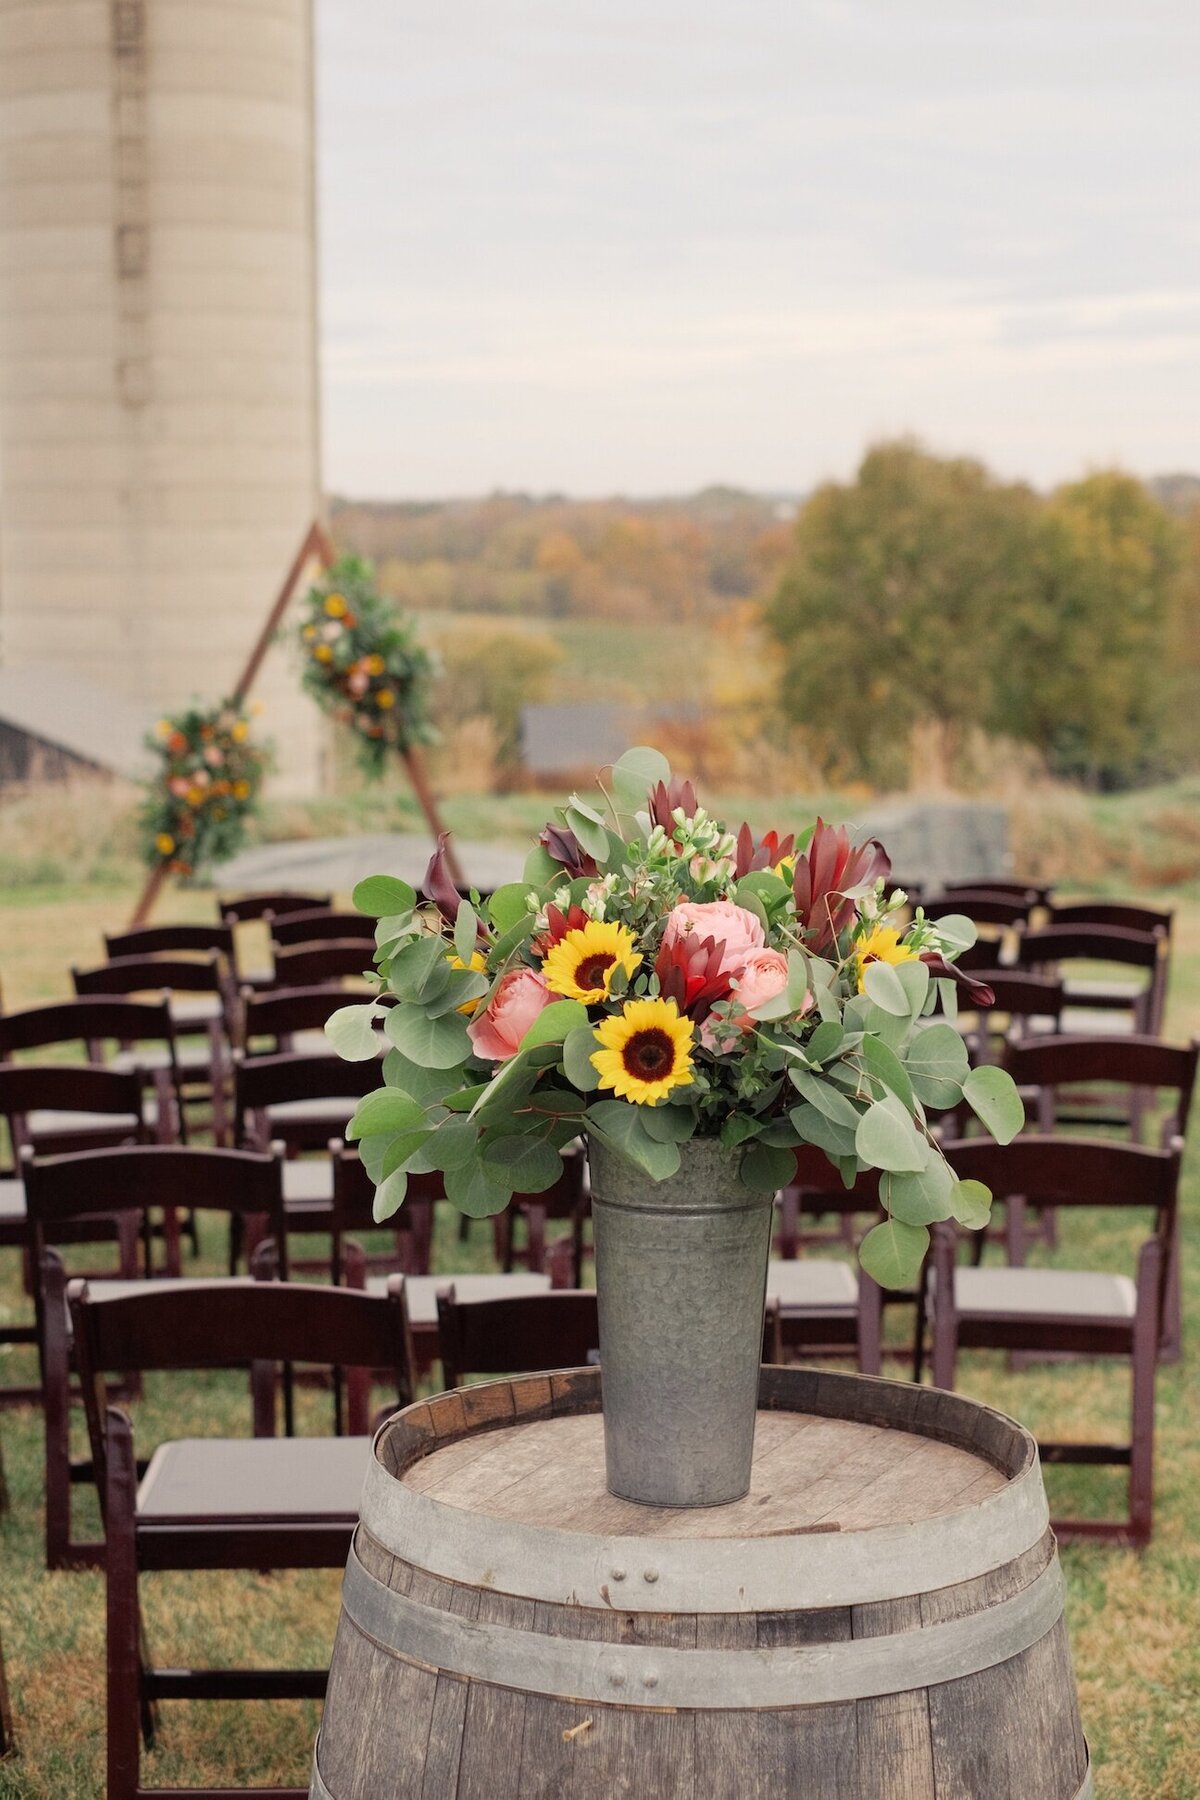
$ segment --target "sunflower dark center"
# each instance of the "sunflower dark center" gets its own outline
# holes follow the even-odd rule
[[[635,1032],[623,1047],[622,1058],[626,1071],[632,1076],[645,1081],[660,1079],[672,1071],[675,1058],[675,1044],[667,1033],[659,1029],[653,1028]]]
[[[586,990],[604,988],[606,972],[614,965],[616,958],[612,952],[598,952],[585,957],[578,966],[576,973],[576,982],[579,987]]]

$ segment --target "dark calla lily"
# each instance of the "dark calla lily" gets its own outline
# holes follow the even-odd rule
[[[436,847],[426,870],[422,890],[427,899],[436,906],[443,920],[453,928],[462,897],[449,872],[447,846],[450,834],[442,831],[438,837]],[[489,943],[491,935],[480,919],[477,923],[477,941]]]
[[[890,857],[875,838],[853,847],[845,827],[831,827],[818,817],[807,850],[797,857],[793,884],[798,922],[805,938],[805,948],[818,955],[835,947],[838,937],[856,916],[855,900],[847,894],[891,873]]]
[[[920,954],[920,960],[928,966],[933,977],[952,979],[963,992],[972,1005],[982,1008],[989,1008],[995,1005],[995,992],[984,983],[976,980],[967,972],[959,969],[956,965],[947,961],[939,952],[927,951]]]
[[[538,840],[554,861],[560,864],[571,879],[593,876],[598,874],[598,866],[594,859],[583,849],[573,831],[567,826],[549,822],[539,835]]]

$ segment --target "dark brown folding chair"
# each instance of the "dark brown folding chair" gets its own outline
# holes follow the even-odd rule
[[[346,1277],[345,1256],[346,1241],[383,1228],[392,1234],[393,1250],[385,1254],[364,1254],[363,1267],[385,1266],[407,1276],[427,1276],[431,1260],[435,1204],[445,1197],[441,1173],[410,1174],[404,1204],[382,1228],[372,1218],[375,1186],[356,1152],[335,1141],[330,1146],[333,1163],[333,1198],[331,1232],[331,1280],[339,1286]]]
[[[1167,941],[1171,937],[1174,915],[1173,910],[1148,907],[1136,903],[1091,900],[1051,905],[1049,924],[1065,926],[1088,925],[1153,933],[1162,932]]]
[[[308,942],[278,949],[275,953],[272,986],[276,988],[295,988],[353,980],[363,984],[372,971],[373,943],[363,938],[343,939],[339,938],[316,943]]]
[[[45,1415],[46,1550],[47,1568],[98,1566],[103,1546],[71,1539],[70,1483],[91,1479],[91,1463],[70,1460],[69,1425],[71,1348],[65,1294],[67,1276],[62,1258],[54,1247],[95,1236],[94,1219],[97,1214],[117,1223],[136,1247],[139,1224],[156,1206],[265,1222],[274,1246],[273,1267],[280,1278],[287,1278],[287,1253],[279,1159],[223,1149],[175,1146],[141,1146],[27,1160],[23,1163],[34,1268],[39,1274],[37,1315],[42,1371],[41,1396]],[[142,1290],[135,1261],[125,1250],[117,1279],[88,1275],[94,1296]],[[185,1285],[172,1278],[168,1291],[179,1293]],[[285,1399],[291,1421],[290,1387]]]
[[[960,1002],[960,1024],[973,1064],[1003,1062],[1007,1045],[1025,1041],[1029,1036],[1058,1032],[1066,993],[1062,981],[1056,977],[1007,968],[971,971],[992,991],[994,998],[990,1006]],[[964,1014],[974,1018],[974,1026],[965,1026]]]
[[[252,893],[222,898],[218,901],[218,909],[223,921],[232,925],[260,920],[269,916],[281,917],[289,912],[323,910],[332,906],[332,894],[319,893],[281,891],[280,892]]]
[[[1021,1089],[1033,1093],[1039,1130],[1045,1133],[1080,1123],[1127,1127],[1133,1142],[1141,1141],[1143,1123],[1156,1095],[1170,1098],[1158,1125],[1159,1142],[1166,1147],[1175,1137],[1186,1138],[1200,1055],[1200,1039],[1179,1047],[1151,1037],[1074,1035],[1028,1040],[1010,1047],[1007,1066]],[[1162,1323],[1161,1360],[1176,1361],[1180,1353],[1182,1321],[1181,1292],[1181,1253],[1178,1214]],[[1122,1090],[1120,1106],[1112,1108],[1113,1089]]]
[[[983,894],[993,894],[1020,899],[1032,898],[1034,904],[1041,907],[1050,906],[1053,889],[1052,885],[1030,880],[978,876],[976,877],[942,882],[941,895],[950,897],[963,892]]]
[[[1027,923],[1036,901],[1034,894],[1002,894],[994,890],[975,890],[963,889],[925,901],[924,910],[927,917],[936,920],[957,914],[969,918],[978,925],[1004,929]]]
[[[373,955],[376,937],[376,919],[357,913],[323,908],[291,912],[269,921],[272,943],[278,949],[329,941],[362,942],[369,944]]]
[[[295,1053],[248,1057],[237,1051],[234,1058],[234,1109],[236,1141],[246,1149],[265,1150],[277,1142],[285,1149],[284,1192],[289,1230],[324,1234],[333,1230],[333,1172],[329,1145],[342,1138],[359,1101],[380,1086],[379,1064],[374,1060],[350,1063],[330,1052],[323,1056]],[[231,1273],[235,1267],[239,1245],[231,1243]]]
[[[331,1048],[324,1032],[324,1027],[332,1013],[346,1005],[349,997],[344,990],[326,983],[308,987],[263,991],[242,990],[240,1046],[248,1056],[288,1053],[301,1050],[327,1056]],[[386,1047],[381,1035],[381,1049]]]
[[[157,1070],[165,1068],[178,1106],[181,1092],[175,1028],[165,995],[155,1001],[89,996],[55,1002],[0,1016],[0,1059],[8,1063],[24,1052],[78,1045],[89,1063],[108,1067],[120,1072],[134,1066],[142,1072],[145,1086],[155,1086]],[[109,1045],[118,1047],[115,1057],[105,1050]],[[185,1125],[180,1109],[178,1124],[181,1134]]]
[[[545,1228],[548,1222],[568,1221],[571,1228],[562,1241],[550,1247],[550,1254],[560,1267],[556,1286],[581,1287],[585,1251],[584,1228],[590,1213],[590,1196],[586,1181],[586,1164],[581,1146],[571,1145],[562,1154],[562,1172],[553,1187],[536,1194],[513,1194],[509,1206],[493,1218],[494,1252],[496,1260],[507,1274],[518,1262],[532,1272],[541,1273],[549,1267]],[[517,1243],[516,1223],[524,1225],[524,1244]]]
[[[211,1107],[213,1136],[218,1144],[228,1143],[227,1100],[229,1053],[235,1027],[236,993],[228,963],[219,955],[200,957],[144,955],[122,957],[88,970],[71,969],[77,995],[122,996],[155,993],[167,998],[175,1028],[177,1066],[181,1087],[181,1105],[188,1095]]]
[[[1128,1358],[1132,1367],[1132,1441],[1118,1445],[1055,1441],[1040,1444],[1043,1462],[1129,1467],[1129,1515],[1121,1521],[1065,1520],[1053,1525],[1061,1539],[1102,1538],[1139,1546],[1148,1543],[1152,1530],[1154,1394],[1164,1304],[1171,1277],[1182,1141],[1177,1139],[1163,1151],[1119,1143],[1029,1134],[1005,1146],[976,1138],[946,1145],[946,1155],[960,1178],[984,1181],[997,1198],[1069,1207],[1149,1209],[1154,1217],[1153,1235],[1141,1246],[1135,1279],[1104,1272],[1021,1267],[963,1267],[956,1262],[957,1235],[948,1224],[935,1227],[932,1291],[933,1383],[953,1389],[960,1348]]]
[[[1161,930],[1146,932],[1117,926],[1056,924],[1019,933],[1015,960],[1018,968],[1064,976],[1066,1004],[1068,1010],[1085,1009],[1126,1016],[1131,1032],[1153,1035],[1160,1033],[1165,1010],[1168,964],[1168,941]],[[1072,976],[1070,964],[1117,965],[1144,971],[1144,980]],[[1112,1023],[1099,1022],[1097,1030],[1112,1031]]]
[[[341,1289],[268,1282],[198,1285],[172,1293],[156,1290],[97,1300],[83,1283],[71,1283],[70,1302],[106,1533],[107,1607],[107,1800],[155,1800],[174,1792],[221,1800],[233,1789],[165,1789],[140,1785],[140,1734],[153,1743],[156,1702],[169,1699],[322,1698],[327,1677],[324,1669],[168,1669],[147,1665],[137,1593],[140,1573],[165,1570],[340,1568],[345,1561],[370,1453],[366,1414],[360,1403],[353,1436],[321,1439],[279,1438],[181,1440],[158,1446],[139,1484],[131,1423],[124,1412],[107,1404],[104,1377],[109,1370],[165,1371],[249,1367],[261,1370],[297,1360],[393,1374],[398,1404],[408,1399],[400,1287],[383,1299]],[[265,1790],[277,1800],[305,1800],[306,1788]],[[265,1429],[269,1420],[260,1380],[255,1421]]]
[[[15,1160],[14,1171],[0,1185],[0,1246],[21,1253],[26,1291],[34,1298],[35,1322],[0,1326],[0,1343],[36,1345],[36,1258],[22,1168],[24,1156],[36,1149],[44,1151],[66,1150],[149,1141],[158,1132],[170,1132],[172,1116],[170,1089],[161,1097],[157,1122],[152,1126],[144,1115],[142,1086],[138,1077],[84,1064],[34,1065],[0,1064],[0,1114],[6,1118]],[[116,1240],[120,1267],[131,1273],[136,1270],[138,1221],[109,1215],[81,1222],[72,1236],[77,1243]],[[15,1384],[0,1389],[0,1405],[35,1404],[42,1398],[41,1385]]]

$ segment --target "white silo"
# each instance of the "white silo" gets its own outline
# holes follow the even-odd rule
[[[217,701],[231,687],[320,496],[315,280],[312,0],[0,0],[0,656],[8,669],[56,663],[143,709],[149,727],[159,710],[196,696]],[[321,726],[286,648],[275,648],[256,687],[266,706],[262,729],[278,743],[280,788],[309,790],[317,783]]]

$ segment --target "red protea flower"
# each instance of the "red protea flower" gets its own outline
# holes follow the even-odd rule
[[[568,827],[549,822],[539,835],[538,840],[554,861],[560,864],[570,878],[575,879],[598,874],[598,866],[594,859],[583,849],[573,831]]]
[[[545,907],[548,925],[547,931],[532,940],[531,947],[539,958],[544,959],[549,952],[569,931],[583,929],[590,922],[589,917],[578,904],[572,904],[565,915],[557,906],[552,903]]]
[[[731,997],[731,972],[722,966],[724,949],[710,936],[701,938],[695,931],[679,934],[663,944],[656,959],[655,968],[662,998],[676,1001],[679,1012],[699,1024],[707,1018],[714,1004]]]
[[[739,879],[751,872],[775,868],[784,858],[792,855],[794,848],[794,833],[781,840],[775,830],[768,831],[758,843],[748,823],[743,823],[738,833],[734,869],[735,878]]]
[[[891,874],[890,857],[875,838],[852,847],[845,827],[831,827],[818,817],[807,851],[797,857],[793,883],[798,923],[806,939],[805,948],[818,955],[834,947],[840,934],[856,915],[855,901],[847,892]]]
[[[673,775],[669,785],[660,781],[649,793],[648,798],[651,823],[660,827],[674,838],[675,823],[672,816],[675,809],[682,809],[686,818],[692,818],[698,809],[698,801],[694,785],[690,780],[681,780]]]
[[[973,1007],[989,1008],[995,1005],[995,992],[984,983],[976,980],[967,972],[959,969],[956,965],[946,960],[939,952],[926,951],[920,953],[920,960],[928,966],[932,977],[952,979],[962,990]]]

